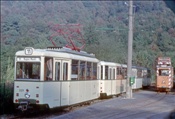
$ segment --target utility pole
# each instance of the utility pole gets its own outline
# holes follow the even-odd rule
[[[130,85],[130,81],[132,70],[131,71],[132,67],[132,54],[133,42],[132,44],[133,40],[133,1],[131,0],[129,2],[129,25],[128,40],[128,55],[127,70],[127,74],[126,89],[126,98],[130,99],[131,97],[132,99],[132,86]]]

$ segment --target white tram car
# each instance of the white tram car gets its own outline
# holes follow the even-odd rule
[[[126,74],[127,76],[126,72],[127,68],[126,65],[124,65],[116,63],[110,62],[100,61],[99,64],[99,73],[100,85],[99,89],[100,87],[100,95],[102,98],[106,98],[108,96],[124,93],[122,92],[126,92]]]
[[[107,96],[114,95],[126,92],[126,85],[127,65],[109,62],[100,61],[96,58],[94,54],[89,54],[85,52],[81,51],[79,52],[71,50],[67,48],[52,48],[52,47],[45,49],[34,49],[30,47],[26,47],[23,51],[17,51],[15,58],[15,69],[14,92],[14,102],[18,109],[25,111],[29,109],[36,108],[42,106],[50,108],[70,106],[76,104],[99,98],[100,96],[105,95]],[[141,88],[140,86],[135,88]]]

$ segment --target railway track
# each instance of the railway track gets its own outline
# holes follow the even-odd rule
[[[30,118],[34,119],[37,118],[35,119],[40,118],[47,118],[51,116],[52,115],[57,115],[57,116],[70,112],[67,110],[63,110],[53,109],[55,110],[50,110],[46,112],[47,111],[42,112],[28,113],[23,113],[15,115],[16,116],[9,117],[9,119],[17,119]]]
[[[73,105],[63,109],[57,108],[45,111],[30,113],[21,113],[14,116],[7,117],[10,119],[18,119],[27,118],[31,118],[35,119],[36,117],[36,119],[41,118],[49,118],[53,116],[57,116],[61,115],[74,111],[83,107],[85,107],[95,103],[107,100],[108,99],[102,99],[104,100],[99,99],[95,99],[97,100],[94,100],[82,103],[75,105]]]

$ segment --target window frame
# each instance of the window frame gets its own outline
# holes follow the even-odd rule
[[[40,81],[41,79],[41,63],[40,61],[36,62],[38,61],[35,62],[31,61],[26,62],[28,61],[22,62],[24,61],[16,61],[15,66],[16,64],[15,69],[15,80],[19,80],[32,81]],[[34,70],[35,69],[33,69],[35,65],[33,64],[39,64],[35,66],[39,67],[37,69],[37,71],[35,71],[37,73],[34,73]],[[21,76],[25,78],[18,78],[20,74],[19,75],[20,72],[21,70],[22,75],[24,76]],[[21,69],[19,72],[18,68],[18,64],[22,66],[19,66],[20,69],[21,67]],[[37,78],[32,78],[34,77],[39,77]]]

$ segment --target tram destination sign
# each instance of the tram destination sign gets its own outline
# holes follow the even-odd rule
[[[34,61],[37,62],[35,61],[39,62],[40,60],[40,58],[36,57],[17,57],[17,61]]]

